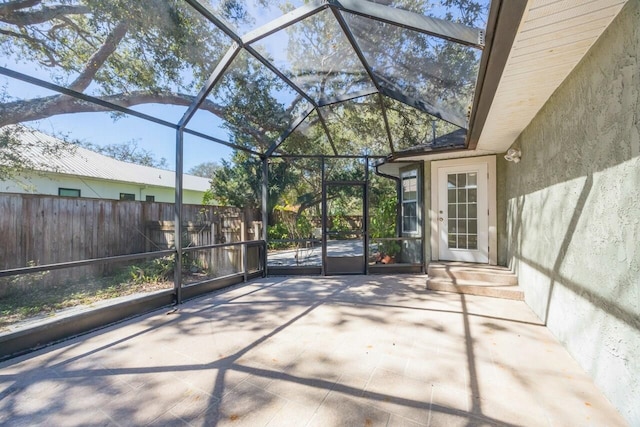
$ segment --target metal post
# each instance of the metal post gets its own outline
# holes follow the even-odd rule
[[[245,283],[248,279],[248,248],[246,243],[241,244],[241,257],[243,277]],[[241,241],[244,242],[247,240],[247,220],[246,209],[242,209],[241,228]]]
[[[247,282],[248,278],[248,248],[246,243],[243,243],[241,246],[242,270],[243,268],[243,278],[244,282]]]
[[[369,233],[370,220],[369,215],[369,159],[367,155],[365,158],[365,182],[363,190],[363,198],[364,196],[363,205],[363,229],[364,237],[363,241],[364,247],[363,254],[364,252],[365,274],[368,275],[369,273],[369,265],[368,261],[369,257],[369,240],[370,242]]]
[[[402,228],[401,229],[402,213],[402,195],[403,187],[402,178],[399,178],[396,182],[396,199],[397,197],[396,206],[396,236],[399,237],[401,236]]]
[[[175,304],[182,304],[182,218],[183,180],[183,133],[180,128],[176,134],[176,159],[175,182],[175,194],[174,217],[175,220],[174,235],[175,248],[176,252],[174,268],[174,280]]]
[[[321,158],[321,172],[322,190],[321,225],[322,230],[321,235],[322,254],[321,267],[321,275],[326,277],[326,268],[327,246],[327,238],[326,233],[328,224],[327,215],[326,179],[325,172],[325,158],[323,155]]]
[[[263,277],[267,277],[267,265],[268,259],[267,254],[268,250],[267,246],[268,236],[268,158],[263,156],[262,161],[262,226],[262,238],[265,243],[263,257]]]

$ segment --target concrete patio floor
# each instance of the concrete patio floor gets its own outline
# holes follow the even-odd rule
[[[0,424],[13,426],[28,425],[65,426],[95,425],[300,426],[470,426],[490,425],[563,426],[614,426],[626,423],[583,371],[523,302],[426,291],[425,276],[341,276],[318,278],[265,278],[187,302],[174,311],[165,309],[0,364]]]

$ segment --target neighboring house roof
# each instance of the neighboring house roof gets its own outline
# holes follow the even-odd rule
[[[76,145],[69,150],[63,150],[55,156],[51,155],[46,148],[61,144],[61,140],[36,130],[20,126],[18,133],[19,137],[22,142],[24,156],[30,159],[38,171],[85,177],[159,187],[175,188],[175,173],[172,171],[120,161]],[[205,191],[210,188],[209,179],[185,174],[183,178],[183,190]]]

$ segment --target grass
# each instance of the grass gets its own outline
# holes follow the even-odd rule
[[[102,279],[62,285],[36,286],[20,287],[12,286],[0,298],[0,331],[4,330],[9,326],[36,317],[43,317],[50,316],[61,310],[81,305],[88,305],[100,301],[133,294],[172,288],[173,282],[168,281],[144,283],[122,283],[114,284],[112,278],[102,278]]]
[[[90,305],[97,302],[124,296],[141,293],[147,293],[160,290],[173,288],[173,260],[169,258],[160,258],[140,264],[125,267],[112,276],[79,280],[72,282],[47,284],[46,278],[47,273],[39,273],[25,277],[15,277],[7,279],[0,286],[0,332],[7,330],[9,326],[34,318],[45,318],[65,309],[82,305]],[[203,275],[198,272],[194,273],[186,273],[183,281],[187,283],[200,280]]]

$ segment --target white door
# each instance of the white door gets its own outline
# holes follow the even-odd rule
[[[489,263],[489,225],[488,196],[487,192],[488,182],[487,163],[477,163],[475,164],[458,165],[438,168],[438,195],[437,218],[439,260]]]

